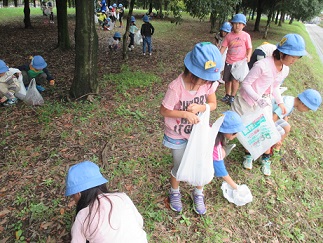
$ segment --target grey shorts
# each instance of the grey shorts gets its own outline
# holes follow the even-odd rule
[[[285,134],[285,132],[284,127],[289,126],[290,126],[288,122],[283,119],[280,119],[275,122],[276,128],[280,134],[281,136]]]
[[[232,66],[231,64],[225,63],[224,67],[223,78],[222,77],[223,81],[228,82],[232,82],[230,81],[234,80],[234,78],[232,74],[231,73]]]

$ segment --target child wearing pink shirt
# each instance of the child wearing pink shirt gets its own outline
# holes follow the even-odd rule
[[[181,195],[179,186],[180,182],[175,178],[192,129],[192,125],[199,123],[198,113],[205,111],[206,107],[205,103],[208,103],[211,111],[216,109],[217,103],[215,94],[218,84],[217,80],[220,79],[220,71],[222,64],[222,57],[217,47],[209,42],[202,42],[195,45],[194,49],[187,54],[184,60],[185,69],[183,73],[178,76],[175,80],[170,83],[160,108],[160,114],[164,117],[165,129],[163,143],[165,146],[171,149],[173,157],[173,167],[171,171],[171,180],[170,178],[171,187],[169,192],[170,208],[177,212],[181,212],[182,208]],[[193,207],[197,214],[205,214],[206,210],[202,186],[197,186],[192,193]]]
[[[223,77],[223,81],[225,81],[225,89],[226,95],[220,100],[226,103],[231,104],[234,100],[236,94],[239,88],[239,82],[235,79],[231,73],[232,65],[236,62],[240,61],[246,58],[249,63],[252,52],[252,45],[250,35],[242,30],[246,25],[246,19],[245,15],[241,14],[236,14],[233,18],[231,22],[233,26],[233,31],[228,34],[227,35],[223,42],[220,51],[222,55],[227,48],[227,52],[225,64]]]
[[[273,52],[273,56],[262,59],[255,63],[242,83],[240,91],[233,103],[231,107],[235,111],[240,115],[251,112],[257,109],[258,106],[271,117],[273,113],[271,97],[273,97],[276,103],[281,110],[282,114],[286,114],[286,108],[279,90],[280,85],[284,79],[289,75],[289,66],[296,62],[302,56],[306,55],[305,43],[302,37],[297,34],[286,34],[277,45],[277,49]],[[262,156],[261,161],[262,166],[261,170],[263,174],[267,176],[271,175],[270,147]],[[251,170],[252,166],[253,159],[247,150],[245,157],[244,155],[243,168]]]

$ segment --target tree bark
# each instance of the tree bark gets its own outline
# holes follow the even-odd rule
[[[210,20],[211,26],[210,33],[215,33],[217,32],[216,23],[217,18],[215,17],[217,16],[216,12],[212,11],[210,16]]]
[[[24,3],[24,24],[26,29],[31,28],[32,28],[30,17],[30,13],[29,0],[25,0]]]
[[[70,43],[68,27],[67,10],[67,1],[65,0],[56,0],[57,14],[58,37],[58,47],[62,50],[66,50],[70,49]]]
[[[85,96],[98,92],[98,82],[97,78],[98,70],[97,64],[98,42],[98,37],[95,26],[94,17],[94,5],[92,1],[76,0],[76,16],[75,39],[75,70],[73,82],[70,91],[70,93],[73,98],[77,98]]]
[[[126,30],[124,35],[123,36],[123,59],[126,60],[128,59],[128,51],[127,53],[128,47],[128,43],[129,29],[131,21],[131,17],[133,12],[133,8],[134,6],[135,0],[131,0],[127,18]]]

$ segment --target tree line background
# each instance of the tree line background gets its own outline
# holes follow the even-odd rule
[[[260,31],[260,21],[262,16],[266,16],[267,20],[264,35],[265,39],[271,23],[281,26],[286,21],[291,24],[295,21],[307,21],[320,14],[323,8],[323,0],[227,0],[223,1],[211,0],[123,0],[110,1],[112,0],[107,0],[107,6],[117,3],[118,4],[122,3],[128,11],[126,28],[123,37],[123,58],[127,60],[127,48],[126,44],[129,33],[129,28],[130,18],[134,8],[147,9],[147,14],[151,14],[155,8],[154,16],[158,18],[170,18],[173,23],[179,24],[182,20],[182,12],[187,12],[192,16],[201,20],[210,19],[210,33],[218,31],[219,27],[222,23],[231,19],[234,14],[239,13],[244,13],[248,19],[255,20],[253,31]],[[97,65],[98,45],[98,37],[95,26],[94,14],[99,6],[98,1],[68,0],[58,0],[52,1],[56,7],[57,15],[58,40],[57,47],[63,51],[72,48],[70,42],[68,28],[67,8],[76,8],[76,13],[75,18],[76,26],[74,35],[75,37],[75,67],[74,78],[70,90],[70,94],[72,98],[86,97],[89,94],[98,93]],[[17,0],[1,0],[0,6],[4,7],[19,6],[24,6],[24,28],[32,28],[32,19],[30,15],[30,7],[39,7],[42,1]]]

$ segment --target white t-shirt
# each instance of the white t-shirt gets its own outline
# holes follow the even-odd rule
[[[261,50],[265,53],[266,57],[274,55],[273,54],[273,53],[277,48],[277,46],[273,44],[268,43],[266,44],[260,45],[260,46],[255,49],[257,49]]]
[[[72,238],[71,243],[85,243],[87,239],[90,243],[119,243],[123,242],[142,243],[146,243],[147,241],[146,233],[143,229],[143,219],[142,217],[131,200],[125,193],[107,193],[99,196],[100,200],[99,210],[100,214],[98,213],[94,214],[98,206],[98,202],[96,200],[93,206],[91,218],[91,225],[87,229],[88,223],[89,206],[79,211],[77,215],[71,231]],[[107,198],[111,200],[112,206],[109,202]]]
[[[294,105],[295,97],[289,96],[284,96],[282,97],[284,105],[286,109],[286,114],[284,115],[282,114],[282,110],[280,108],[274,100],[272,100],[273,106],[273,113],[277,114],[277,115],[280,119],[284,119],[283,118],[290,115],[294,109]]]

